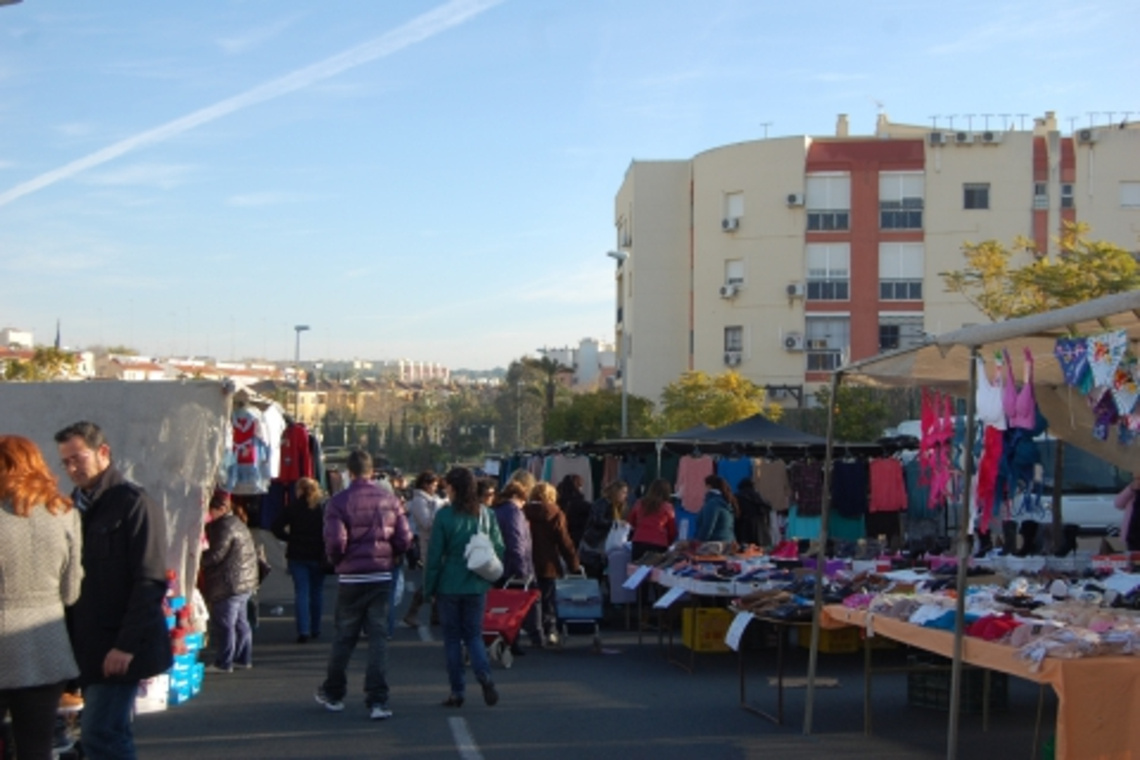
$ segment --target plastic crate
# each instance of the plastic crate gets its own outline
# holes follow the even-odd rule
[[[861,629],[851,626],[846,626],[841,628],[820,630],[819,651],[830,654],[846,654],[860,651],[862,647]],[[811,626],[801,626],[796,628],[797,643],[800,647],[810,649],[811,643]]]
[[[725,637],[735,615],[725,609],[708,607],[710,608],[685,608],[682,612],[682,642],[687,648],[700,652],[727,652],[731,651],[725,642]]]
[[[942,658],[923,658],[912,656],[908,658],[907,685],[907,700],[909,705],[922,708],[949,711],[951,679],[950,661]],[[965,714],[981,714],[983,710],[985,679],[985,669],[963,666],[961,689],[961,712]],[[1008,710],[1008,675],[996,671],[990,673],[990,712]]]

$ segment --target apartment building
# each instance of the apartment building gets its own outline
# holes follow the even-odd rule
[[[840,364],[922,341],[924,333],[940,333],[986,320],[962,297],[945,292],[939,273],[963,267],[962,244],[992,239],[1010,244],[1018,235],[1032,239],[1039,251],[1050,252],[1064,220],[1090,223],[1094,237],[1140,250],[1140,123],[1094,126],[1062,135],[1051,111],[1026,130],[1007,123],[1001,128],[962,131],[891,123],[881,114],[873,135],[851,136],[846,115],[839,115],[835,136],[780,137],[718,147],[687,160],[633,161],[615,199],[616,347],[625,357],[629,392],[657,400],[662,388],[688,369],[717,373],[731,367],[769,390],[772,398],[789,404],[810,403],[812,394]]]

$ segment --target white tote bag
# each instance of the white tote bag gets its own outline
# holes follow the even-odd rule
[[[468,569],[482,578],[490,582],[495,582],[502,576],[504,568],[501,561],[495,552],[492,542],[484,529],[484,520],[486,516],[486,510],[481,508],[477,532],[471,536],[465,550],[465,556]]]
[[[630,530],[629,524],[623,521],[615,520],[607,536],[604,546],[604,550],[607,555],[611,552],[619,549],[627,542]]]

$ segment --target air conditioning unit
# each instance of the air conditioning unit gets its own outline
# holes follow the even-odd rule
[[[943,132],[931,132],[928,136],[928,141],[931,146],[939,146],[944,145],[948,142],[947,137]]]
[[[1078,142],[1084,144],[1091,144],[1096,142],[1096,134],[1093,129],[1089,128],[1078,130],[1077,136]]]
[[[788,332],[782,338],[784,350],[788,351],[802,351],[804,348],[804,339],[801,333]]]
[[[981,135],[981,141],[985,144],[996,144],[1001,142],[1003,133],[995,131],[984,131]]]
[[[732,299],[738,294],[739,286],[733,283],[729,283],[719,287],[719,296],[724,299]]]
[[[725,351],[724,356],[724,363],[729,366],[737,366],[742,362],[742,351]]]
[[[960,131],[955,133],[954,138],[956,144],[963,145],[973,144],[974,140],[974,134],[970,132]]]
[[[792,207],[803,206],[805,201],[803,193],[791,193],[786,196],[786,202],[787,206]]]
[[[828,348],[828,341],[825,339],[815,339],[806,341],[808,350],[823,350]]]
[[[626,233],[622,238],[620,247],[625,248],[631,247],[632,243],[632,238],[630,234]]]
[[[789,298],[803,298],[805,295],[805,286],[803,282],[795,282],[787,284],[786,288],[786,293]]]
[[[726,232],[735,231],[739,228],[739,219],[735,217],[729,217],[722,220],[722,230]]]

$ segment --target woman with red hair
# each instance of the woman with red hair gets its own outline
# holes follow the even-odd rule
[[[64,607],[77,601],[82,578],[80,518],[67,497],[63,496],[38,447],[30,440],[17,436],[0,436],[0,576],[4,581],[0,586],[0,717],[11,712],[14,741],[21,760],[45,760],[52,757],[52,739],[56,712],[66,681],[79,675],[64,620]]]

